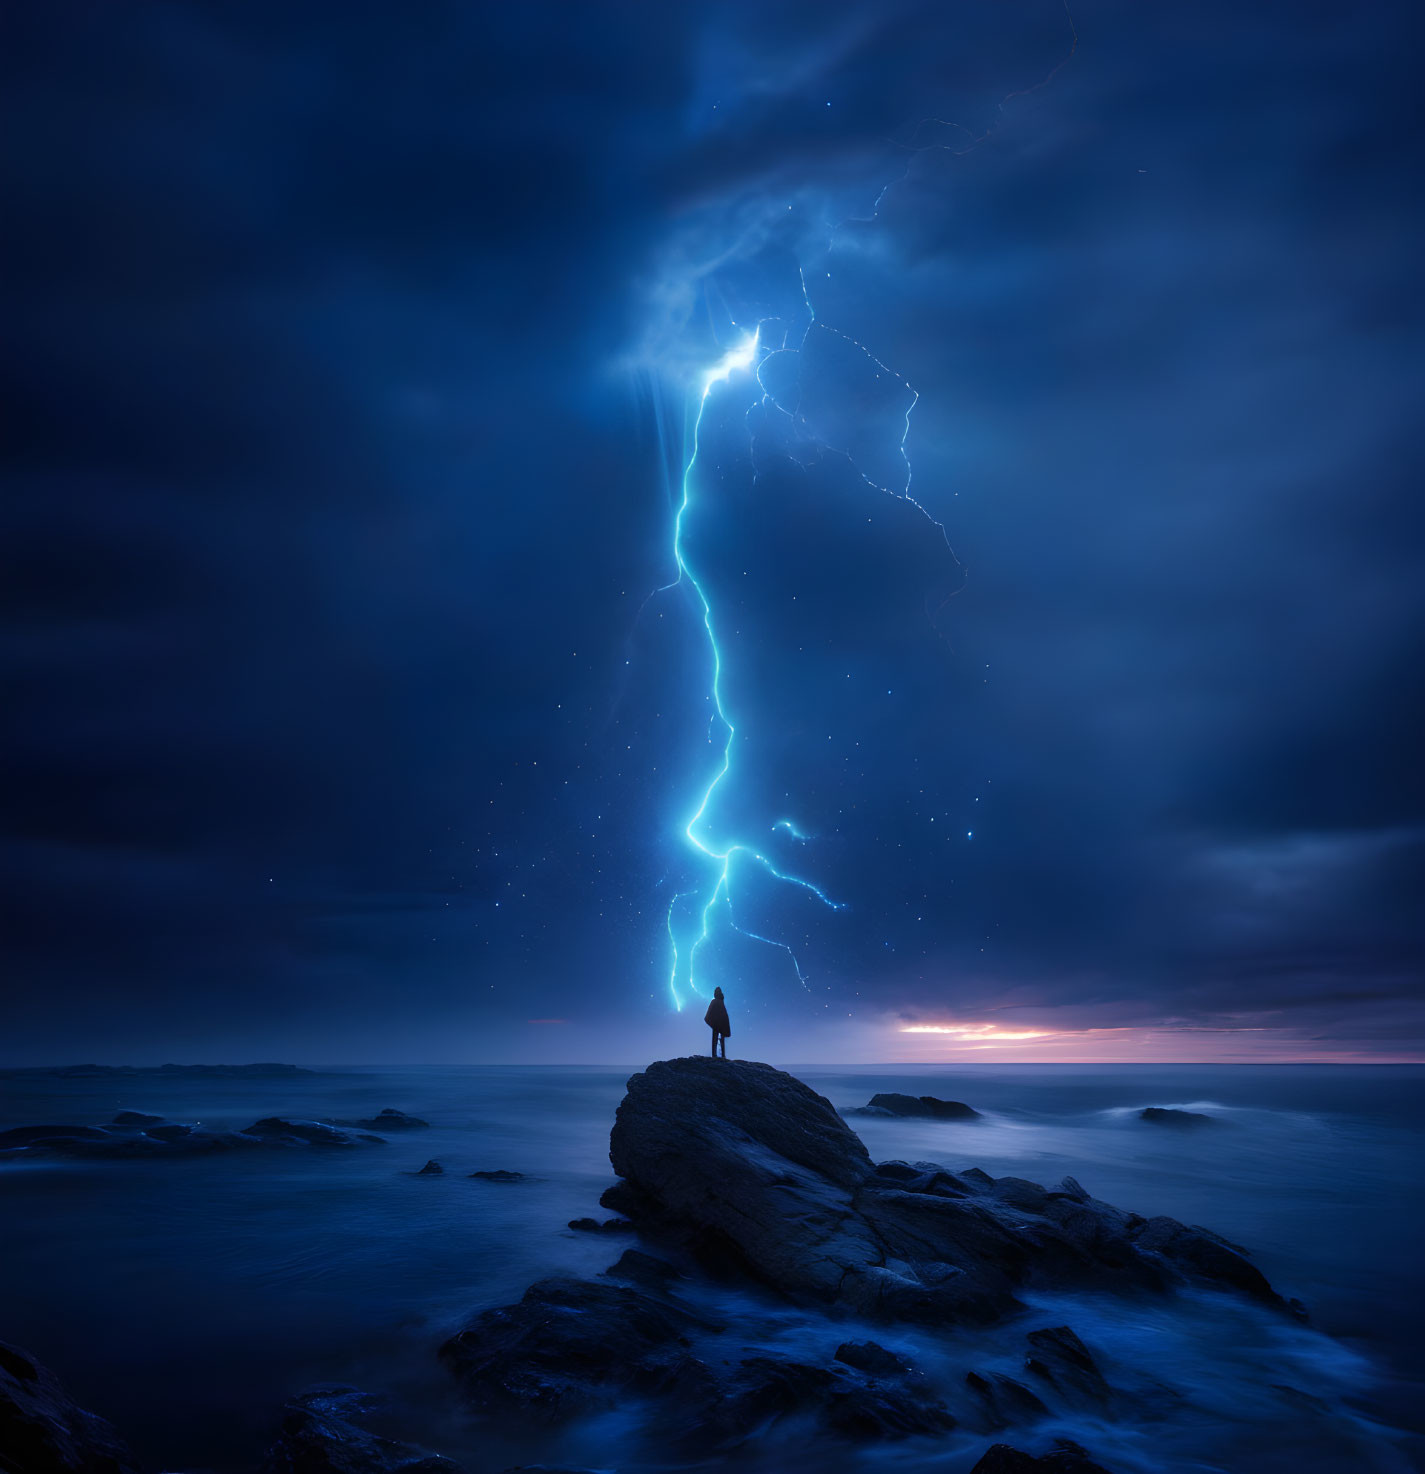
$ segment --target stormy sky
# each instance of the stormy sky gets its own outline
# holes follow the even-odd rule
[[[704,1045],[698,989],[727,989],[737,1052],[777,1060],[1421,1058],[1425,797],[1421,761],[1424,586],[1419,21],[1414,6],[980,3],[99,6],[69,1],[11,12],[4,49],[6,477],[0,579],[5,745],[3,1060],[637,1061]],[[702,393],[710,369],[762,322],[754,358]],[[696,831],[731,872],[686,837],[727,747],[729,764]],[[673,545],[697,410],[704,412],[679,549]],[[721,661],[719,723],[703,597]],[[709,895],[708,937],[685,974]]]

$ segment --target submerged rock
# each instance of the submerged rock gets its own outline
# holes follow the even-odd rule
[[[384,1108],[374,1117],[351,1119],[334,1119],[326,1123],[339,1127],[358,1128],[369,1131],[397,1131],[417,1129],[428,1129],[429,1123],[422,1119],[392,1108]]]
[[[342,1386],[317,1388],[289,1402],[284,1410],[280,1436],[268,1453],[262,1474],[462,1474],[461,1466],[451,1460],[413,1446],[375,1435],[362,1427],[358,1421],[370,1411],[372,1401],[354,1388]]]
[[[515,1182],[525,1180],[525,1173],[503,1169],[495,1169],[493,1170],[478,1170],[468,1174],[472,1178],[495,1182]]]
[[[872,1097],[867,1106],[850,1110],[846,1114],[901,1117],[916,1117],[944,1120],[968,1120],[980,1118],[980,1113],[964,1103],[943,1100],[930,1096],[914,1096],[898,1093],[878,1093]]]
[[[364,1143],[383,1143],[382,1137],[337,1127],[321,1122],[270,1117],[261,1119],[238,1134],[261,1139],[268,1143],[291,1144],[325,1147],[347,1147]]]
[[[434,1159],[430,1159],[426,1163],[415,1175],[444,1175],[444,1170],[441,1164]]]
[[[18,1474],[138,1474],[138,1464],[108,1421],[75,1405],[55,1375],[19,1348],[0,1342],[0,1468]]]
[[[568,1227],[576,1231],[608,1234],[630,1232],[634,1227],[627,1219],[615,1218],[600,1221],[591,1217],[584,1217],[568,1221]]]
[[[1151,1124],[1184,1129],[1193,1129],[1201,1127],[1222,1124],[1219,1120],[1211,1115],[1174,1108],[1147,1107],[1139,1113],[1140,1119]]]
[[[831,1305],[876,1319],[934,1324],[993,1320],[1015,1308],[1020,1287],[1162,1288],[1186,1276],[1204,1278],[1278,1304],[1270,1286],[1235,1245],[1172,1220],[1142,1218],[1093,1199],[1075,1182],[1050,1190],[1018,1178],[995,1179],[976,1168],[953,1173],[933,1163],[873,1165],[861,1141],[826,1100],[796,1079],[765,1064],[694,1057],[658,1062],[631,1079],[610,1137],[610,1159],[620,1180],[601,1200],[651,1237],[673,1242],[717,1270],[744,1272],[795,1302]]]

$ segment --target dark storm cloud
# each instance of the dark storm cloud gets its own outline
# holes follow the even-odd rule
[[[707,774],[706,650],[676,594],[633,614],[670,571],[664,452],[617,365],[681,371],[714,355],[730,304],[791,313],[808,270],[819,319],[865,344],[920,391],[910,443],[917,495],[946,525],[969,581],[932,622],[923,610],[948,576],[933,530],[826,459],[752,467],[729,441],[728,501],[698,531],[740,658],[729,680],[748,746],[721,822],[735,830],[790,804],[819,838],[796,858],[851,908],[833,916],[750,883],[745,916],[798,946],[821,1001],[924,1015],[1013,1007],[1087,1021],[1208,1023],[1256,1009],[1325,1039],[1416,1037],[1425,795],[1421,790],[1420,203],[1404,185],[1421,152],[1408,10],[1142,13],[1130,6],[1074,7],[1079,49],[1042,89],[1071,42],[1063,9],[767,6],[695,12],[678,7],[425,7],[407,14],[257,5],[219,14],[45,7],[10,22],[7,95],[7,392],[13,429],[3,528],[12,1053],[28,1057],[180,1046],[198,1056],[264,1034],[311,1054],[338,1013],[345,1055],[378,1054],[393,1023],[440,1054],[450,1019],[497,1033],[512,1018],[663,1008],[667,901],[687,861],[678,832]],[[777,954],[734,945],[717,956],[777,1030],[799,1031],[810,1003]]]

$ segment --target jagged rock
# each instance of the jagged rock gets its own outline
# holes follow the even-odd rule
[[[1210,1115],[1173,1108],[1147,1107],[1140,1112],[1140,1119],[1151,1124],[1187,1129],[1222,1124],[1218,1119]]]
[[[634,1226],[626,1219],[616,1218],[600,1221],[591,1217],[583,1217],[569,1221],[568,1227],[576,1231],[607,1234],[629,1232]]]
[[[943,1100],[930,1096],[915,1096],[891,1092],[874,1094],[867,1106],[851,1110],[847,1114],[888,1116],[893,1117],[916,1117],[941,1120],[971,1120],[980,1118],[980,1113],[964,1103]]]
[[[1111,1398],[1111,1389],[1088,1349],[1070,1327],[1062,1326],[1031,1331],[1027,1337],[1032,1350],[1026,1361],[1026,1368],[1061,1392],[1078,1401],[1104,1405]]]
[[[1011,1426],[1032,1422],[1047,1416],[1049,1410],[1038,1396],[1022,1383],[1000,1373],[991,1373],[986,1377],[971,1371],[966,1377],[966,1385],[976,1398],[981,1410],[980,1425],[987,1431],[996,1431]]]
[[[268,1453],[262,1474],[461,1474],[461,1467],[450,1459],[370,1433],[356,1422],[370,1410],[370,1400],[352,1387],[326,1387],[307,1392],[286,1405],[279,1439]]]
[[[835,1359],[872,1376],[891,1376],[904,1375],[912,1370],[911,1364],[905,1361],[897,1354],[872,1341],[843,1343],[836,1349]]]
[[[1093,1460],[1082,1447],[1067,1440],[1058,1440],[1055,1447],[1046,1454],[1036,1457],[1008,1445],[994,1444],[975,1465],[970,1474],[1109,1474],[1108,1470]]]
[[[1170,1220],[1147,1220],[1092,1199],[1074,1182],[1051,1192],[1016,1177],[996,1180],[976,1167],[953,1173],[933,1163],[872,1165],[862,1143],[827,1102],[799,1081],[764,1064],[693,1057],[660,1062],[632,1078],[611,1134],[610,1157],[620,1181],[600,1199],[653,1238],[670,1240],[720,1270],[744,1271],[796,1302],[830,1304],[869,1317],[927,1323],[992,1320],[1015,1308],[1020,1286],[1161,1288],[1186,1275],[1203,1277],[1275,1302],[1273,1291],[1232,1244]]]
[[[137,1462],[106,1420],[75,1405],[53,1373],[19,1348],[0,1342],[0,1469],[9,1474],[138,1474]]]
[[[525,1179],[525,1173],[503,1169],[495,1169],[493,1170],[478,1170],[468,1175],[472,1178],[495,1182],[517,1182]]]
[[[443,1175],[444,1171],[442,1166],[437,1160],[431,1159],[414,1175]]]

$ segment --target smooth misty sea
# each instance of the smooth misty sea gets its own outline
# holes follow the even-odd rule
[[[465,1416],[434,1351],[475,1310],[516,1300],[539,1277],[602,1271],[632,1240],[572,1232],[567,1220],[593,1214],[611,1177],[607,1137],[630,1068],[343,1069],[288,1079],[0,1077],[0,1128],[43,1122],[103,1123],[124,1108],[230,1129],[267,1115],[351,1119],[395,1106],[432,1124],[365,1150],[267,1152],[170,1161],[0,1163],[0,1338],[24,1346],[58,1373],[80,1404],[108,1416],[152,1469],[251,1469],[273,1438],[283,1398],[317,1382],[347,1382],[394,1398],[388,1426],[482,1470],[537,1457],[635,1469],[641,1460],[632,1413],[577,1426],[556,1446],[501,1445]],[[1069,1431],[1116,1471],[1407,1471],[1418,1467],[1425,1416],[1420,1324],[1425,1278],[1419,1239],[1425,1195],[1425,1066],[997,1066],[790,1068],[840,1109],[893,1089],[966,1101],[985,1114],[977,1123],[851,1119],[875,1159],[924,1159],[1052,1184],[1071,1173],[1095,1196],[1144,1215],[1165,1214],[1207,1227],[1248,1248],[1277,1290],[1308,1305],[1310,1327],[1212,1291],[1163,1299],[1083,1295],[1030,1300],[1033,1324],[1072,1324],[1114,1379],[1161,1388],[1161,1410],[1154,1424],[1080,1421]],[[965,1366],[1015,1368],[1010,1332],[905,1332],[824,1322],[729,1291],[719,1303],[749,1345],[828,1356],[836,1339],[866,1334],[909,1349],[932,1378],[963,1379]],[[966,1470],[992,1439],[958,1431],[934,1452],[901,1446],[847,1454],[845,1468]],[[1137,1118],[1146,1105],[1177,1106],[1219,1117],[1217,1128],[1173,1132]],[[469,1178],[472,1170],[507,1168],[528,1176],[510,1185]],[[413,1175],[431,1157],[443,1163],[445,1176]],[[796,1467],[787,1449],[764,1467]]]

